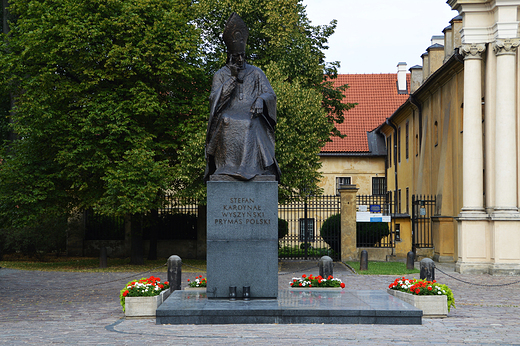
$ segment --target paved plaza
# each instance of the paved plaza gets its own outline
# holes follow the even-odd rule
[[[487,275],[463,275],[453,272],[453,265],[436,265],[450,277],[437,270],[436,277],[439,282],[447,284],[453,290],[457,308],[452,310],[446,319],[423,319],[423,325],[327,325],[321,324],[281,325],[276,324],[258,325],[155,325],[155,319],[125,319],[119,301],[119,290],[134,277],[131,273],[81,273],[47,272],[0,269],[0,345],[50,345],[54,344],[121,345],[234,345],[238,344],[255,345],[489,345],[520,345],[520,284],[493,287],[480,285],[497,285],[518,281],[520,277],[494,277]],[[337,262],[334,274],[346,283],[346,290],[385,290],[396,277],[355,275]],[[312,262],[284,262],[281,266],[279,278],[279,288],[286,288],[292,277],[304,274],[318,275],[317,265]],[[188,278],[192,279],[203,273],[184,273],[183,278],[184,286]],[[166,271],[146,273],[166,279]]]

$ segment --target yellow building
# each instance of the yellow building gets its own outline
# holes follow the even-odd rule
[[[414,238],[421,235],[421,226],[431,225],[431,243],[435,260],[456,262],[456,270],[462,273],[489,273],[495,275],[520,275],[520,217],[519,208],[520,116],[518,105],[520,98],[519,85],[520,79],[518,50],[520,1],[480,0],[449,0],[448,4],[460,13],[445,30],[442,45],[436,39],[423,55],[423,66],[411,68],[411,96],[377,131],[385,135],[393,159],[391,166],[387,168],[387,176],[394,174],[396,179],[388,179],[388,189],[394,192],[394,198],[415,216]],[[436,199],[429,213],[427,208],[429,199]],[[424,247],[420,240],[413,238],[417,248]],[[417,196],[418,202],[412,205],[411,195]]]
[[[323,176],[320,185],[324,190],[325,195],[338,195],[339,184],[354,184],[359,189],[358,194],[367,195],[377,195],[386,193],[386,182],[385,169],[386,151],[385,138],[380,134],[372,131],[383,121],[388,117],[408,98],[409,86],[409,75],[406,71],[406,63],[399,63],[398,74],[349,74],[339,75],[335,82],[336,86],[348,84],[349,88],[344,93],[345,97],[343,102],[358,104],[353,108],[346,112],[344,123],[337,125],[338,130],[345,136],[344,138],[334,137],[331,142],[327,143],[320,153],[320,158],[322,165],[321,171]]]

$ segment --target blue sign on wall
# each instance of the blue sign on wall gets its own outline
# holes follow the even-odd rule
[[[370,220],[370,222],[382,222],[382,217],[371,217]]]
[[[381,205],[370,205],[370,212],[373,213],[381,213]]]

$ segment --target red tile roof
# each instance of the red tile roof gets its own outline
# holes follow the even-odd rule
[[[409,94],[398,94],[397,89],[397,73],[391,73],[387,74],[345,74],[339,75],[334,81],[335,86],[348,84],[349,88],[344,92],[345,96],[342,102],[347,103],[359,103],[355,107],[349,110],[344,113],[345,121],[341,124],[337,125],[338,130],[347,137],[343,138],[333,137],[332,142],[328,142],[322,149],[322,153],[330,153],[359,152],[367,153],[369,150],[366,133],[376,128],[395,112],[408,98]],[[410,86],[410,74],[407,74],[407,85]]]

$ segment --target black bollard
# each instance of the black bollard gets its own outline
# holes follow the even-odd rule
[[[413,270],[414,268],[414,252],[411,251],[407,253],[407,259],[406,266],[408,270]]]
[[[360,271],[368,270],[368,253],[366,250],[362,250],[360,256]]]
[[[327,256],[324,256],[320,258],[319,263],[319,274],[322,278],[326,279],[330,276],[329,275],[333,276],[333,261],[331,257]]]
[[[182,261],[180,257],[176,255],[173,255],[168,258],[168,279],[170,286],[170,293],[176,290],[181,290],[181,285],[182,265]]]
[[[107,268],[107,248],[105,247],[101,247],[100,252],[100,268]]]
[[[431,281],[435,280],[435,265],[433,260],[429,258],[426,258],[420,261],[420,277],[421,279],[425,279],[429,281]]]

